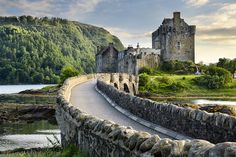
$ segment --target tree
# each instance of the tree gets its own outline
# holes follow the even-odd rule
[[[63,68],[60,75],[60,84],[63,84],[66,79],[70,77],[76,76],[80,74],[81,73],[72,66],[66,66],[64,67]]]
[[[226,69],[231,72],[232,76],[236,71],[236,58],[231,60],[229,59],[224,58],[220,58],[217,64],[218,67],[221,67]]]
[[[20,17],[0,17],[0,84],[24,84],[53,83],[55,84],[60,83],[60,74],[64,65],[70,65],[81,72],[88,73],[93,73],[95,69],[95,57],[94,53],[97,46],[105,46],[110,42],[115,43],[117,49],[121,50],[123,47],[122,43],[108,32],[104,30],[90,25],[82,24],[77,22],[64,20],[59,18],[36,18],[29,16],[22,16]],[[88,35],[92,33],[94,35]]]
[[[206,70],[204,75],[200,77],[194,78],[194,80],[198,85],[206,87],[210,89],[216,89],[221,88],[227,86],[228,83],[232,82],[232,77],[231,73],[227,70],[223,68],[214,66],[209,66]]]

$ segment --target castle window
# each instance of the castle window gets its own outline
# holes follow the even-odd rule
[[[179,51],[181,47],[181,43],[179,42],[177,42],[177,48]]]

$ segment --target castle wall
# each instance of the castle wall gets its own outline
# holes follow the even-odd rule
[[[144,56],[140,59],[137,60],[137,62],[138,72],[141,68],[146,67],[155,68],[159,66],[160,62],[160,56],[158,55],[153,54],[149,54],[149,55]]]
[[[147,48],[140,48],[136,49],[132,49],[135,51],[131,52],[133,51],[129,52],[127,49],[128,52],[121,52],[119,53],[118,62],[118,71],[116,72],[126,73],[130,74],[137,75],[139,70],[144,67],[148,67],[153,68],[158,67],[160,63],[160,58],[159,51],[153,49]]]
[[[109,73],[113,73],[117,72],[117,67],[118,53],[119,53],[114,47],[112,43],[110,43],[108,47],[96,55],[96,71],[99,72]]]
[[[124,52],[120,52],[121,54],[118,61],[118,70],[117,72],[121,73],[136,74],[136,70],[137,62],[136,56],[128,53],[128,54],[125,55]]]

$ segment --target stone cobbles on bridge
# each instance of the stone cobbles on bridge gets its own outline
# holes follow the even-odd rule
[[[69,144],[76,144],[80,150],[87,151],[91,157],[102,157],[106,156],[121,157],[155,157],[159,156],[168,157],[198,157],[202,156],[207,157],[231,157],[236,156],[236,143],[229,142],[214,144],[204,140],[173,140],[166,138],[161,139],[156,135],[151,135],[145,132],[139,132],[128,127],[118,125],[113,122],[96,118],[92,116],[82,112],[77,108],[70,104],[67,97],[73,87],[77,85],[75,82],[82,83],[86,81],[85,77],[84,75],[82,81],[78,81],[79,77],[69,79],[62,87],[58,94],[57,101],[58,107],[57,105],[56,117],[61,131],[62,145],[65,146]],[[89,79],[92,77],[86,77]]]

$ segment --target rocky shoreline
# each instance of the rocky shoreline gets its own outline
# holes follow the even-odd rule
[[[54,90],[48,94],[48,92],[42,92],[39,90],[26,90],[28,91],[23,91],[18,94],[0,94],[0,124],[12,122],[16,123],[18,122],[22,122],[31,123],[35,121],[46,120],[53,124],[56,124],[55,114],[55,110],[56,98],[55,96],[56,90]]]
[[[29,104],[22,104],[4,103],[0,103],[0,124],[12,122],[22,122],[31,123],[35,121],[46,120],[53,124],[56,124],[55,113],[55,105],[49,104],[43,105],[45,104],[39,104],[35,105]]]

